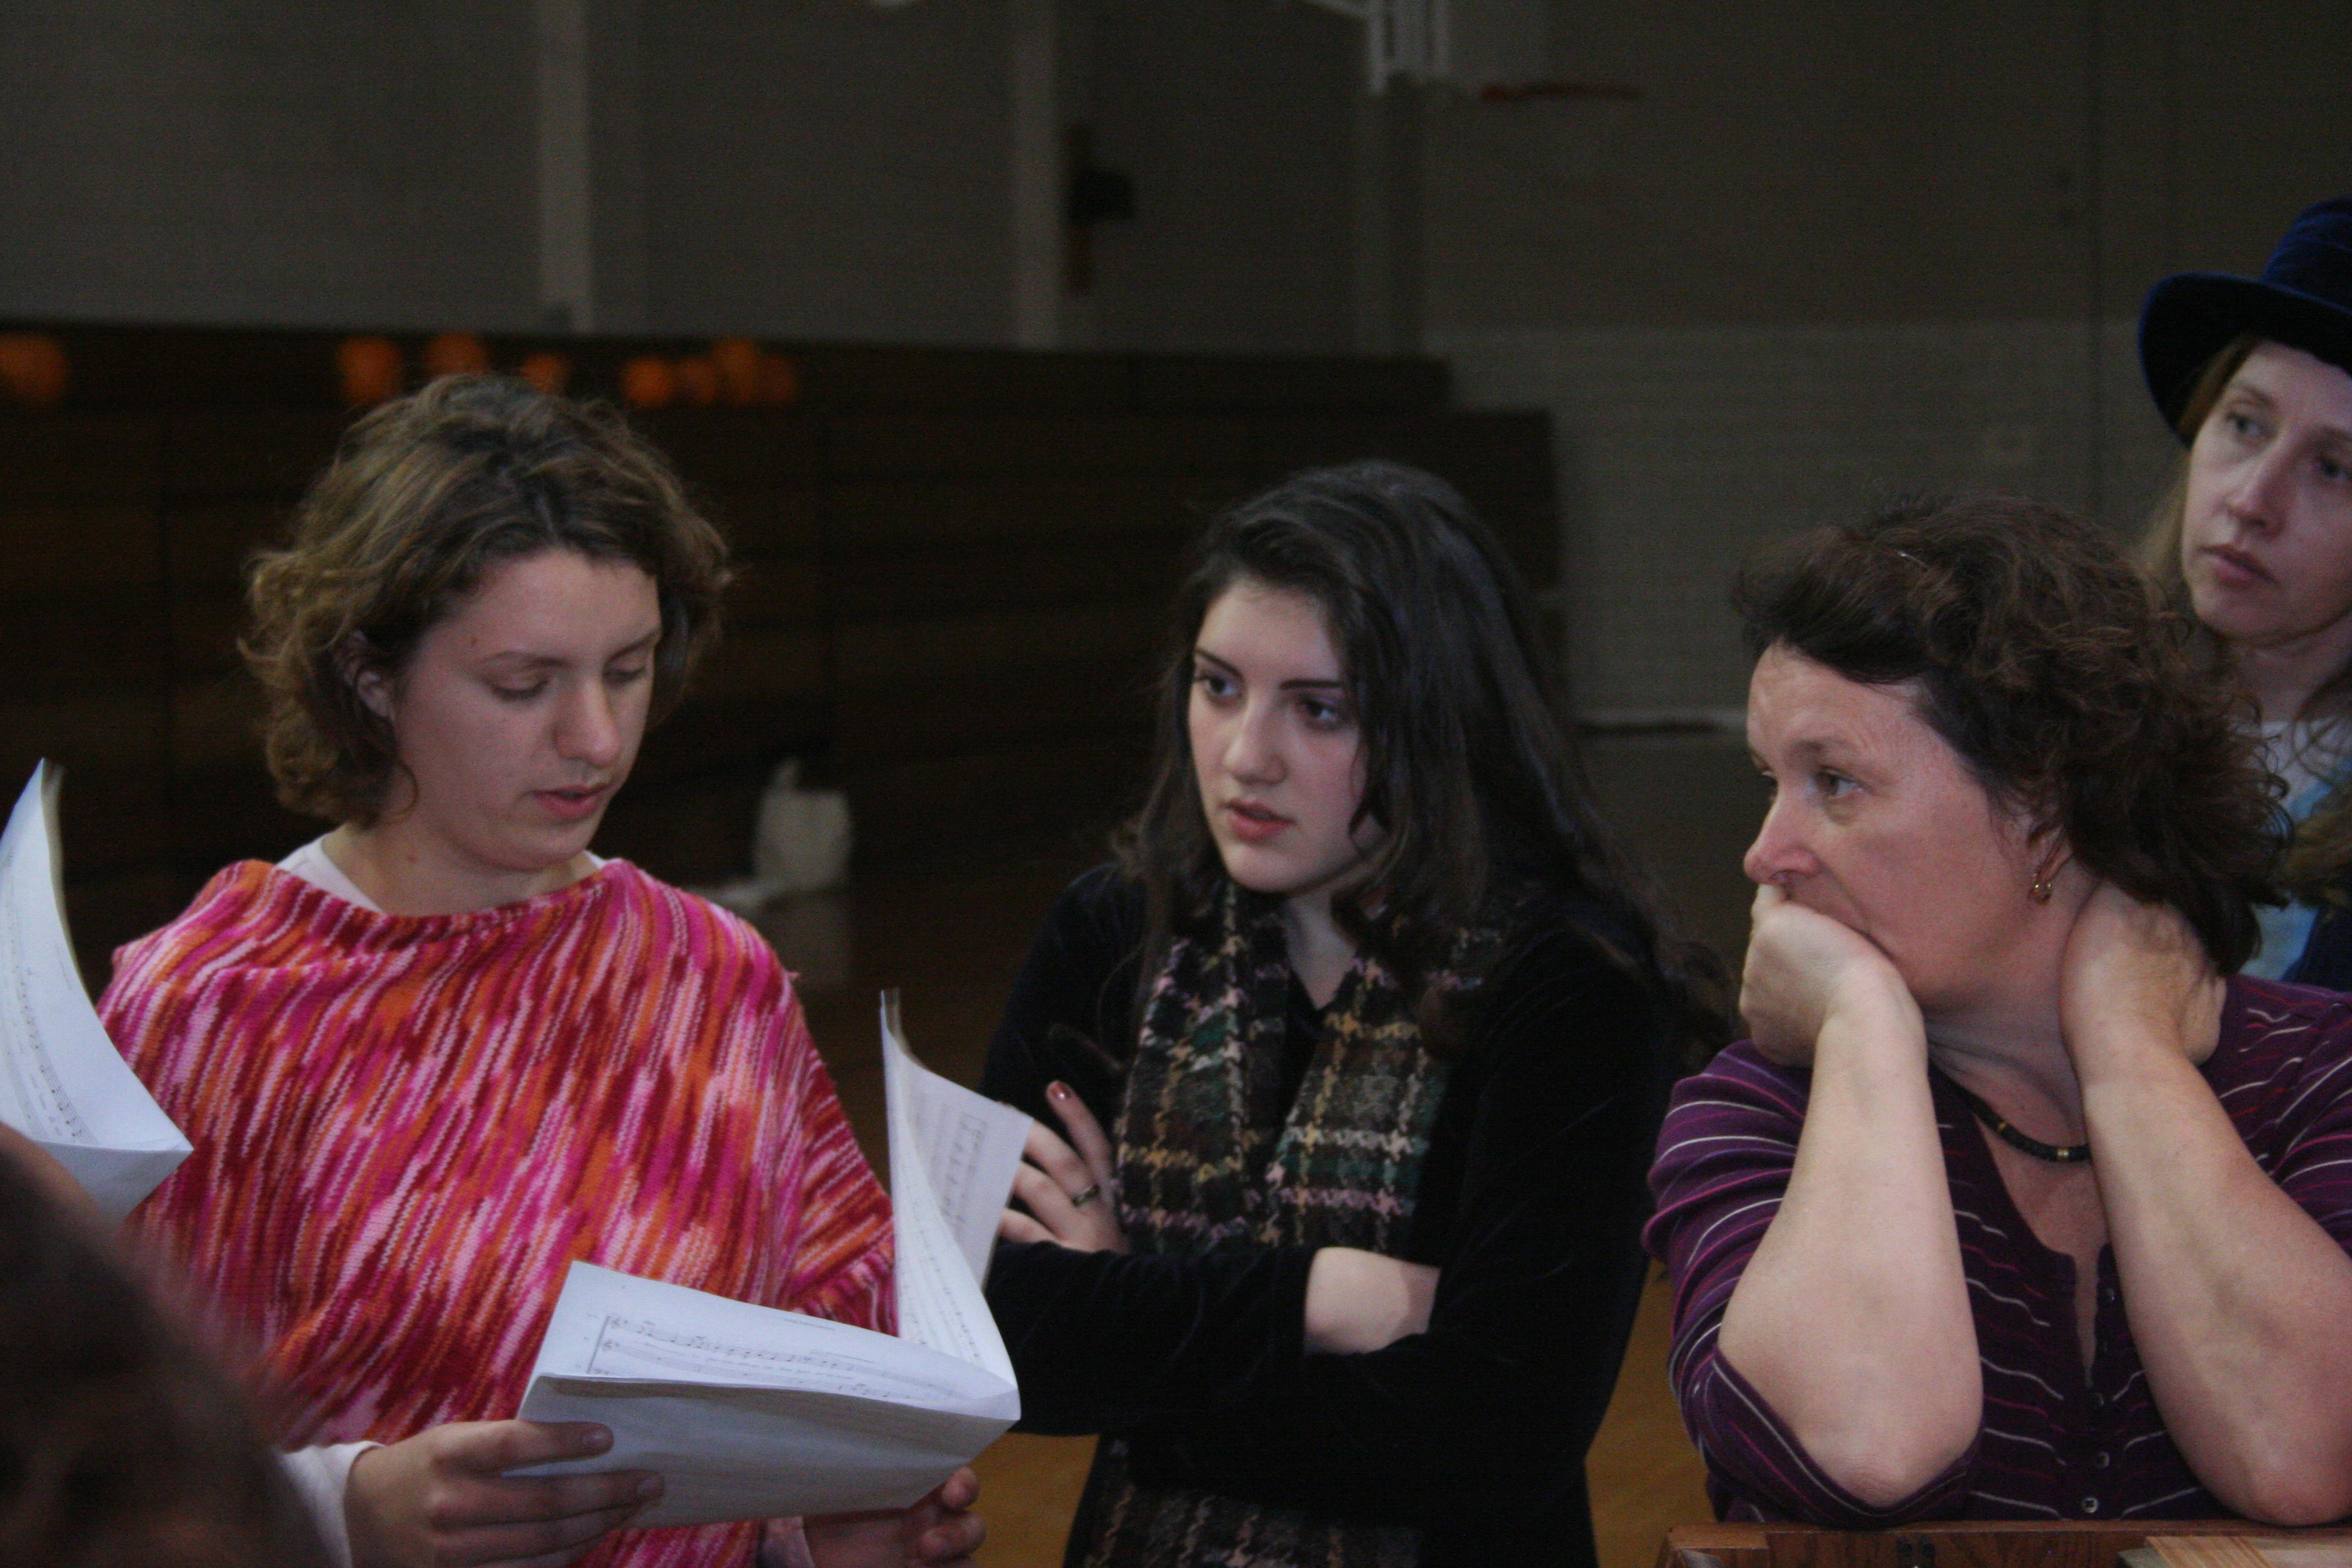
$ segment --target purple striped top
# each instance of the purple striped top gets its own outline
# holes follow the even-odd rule
[[[2095,1357],[2086,1373],[2075,1338],[2073,1259],[2041,1246],[2013,1205],[1977,1124],[1939,1073],[1930,1077],[1983,1371],[1983,1420],[1975,1443],[1942,1475],[1894,1506],[1865,1505],[1824,1477],[1764,1400],[1717,1352],[1722,1312],[1784,1194],[1809,1094],[1809,1073],[1774,1067],[1742,1042],[1676,1088],[1651,1177],[1658,1205],[1645,1241],[1671,1271],[1675,1289],[1672,1380],[1687,1426],[1707,1465],[1710,1494],[1720,1517],[1870,1529],[1917,1519],[2047,1519],[2198,1518],[2229,1513],[2201,1485],[2166,1432],[2130,1332],[2111,1247],[2100,1255]],[[2352,996],[2241,977],[2230,982],[2220,1044],[2203,1072],[2262,1170],[2352,1252]]]

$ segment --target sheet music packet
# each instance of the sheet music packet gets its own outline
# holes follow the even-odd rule
[[[570,1268],[519,1414],[537,1421],[597,1421],[613,1430],[614,1447],[593,1459],[534,1467],[522,1474],[648,1468],[665,1474],[665,1495],[632,1522],[640,1528],[910,1506],[991,1443],[1020,1415],[1015,1375],[980,1289],[997,1216],[1007,1200],[1030,1119],[922,1068],[905,1045],[895,991],[883,995],[881,1016],[896,1250],[898,1337],[575,1263]]]
[[[37,764],[0,837],[0,1120],[40,1146],[65,1166],[110,1219],[120,1219],[192,1153],[192,1146],[133,1074],[103,1028],[81,981],[63,914],[56,799],[59,775],[45,762]]]

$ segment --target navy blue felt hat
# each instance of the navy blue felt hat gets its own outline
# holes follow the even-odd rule
[[[2240,334],[2249,332],[2306,353],[2352,373],[2352,197],[2339,197],[2313,205],[2300,214],[2275,249],[2260,279],[2214,273],[2182,273],[2164,279],[2152,289],[2143,308],[2138,342],[2144,374],[2158,408],[2176,431],[2200,374],[2209,362]]]

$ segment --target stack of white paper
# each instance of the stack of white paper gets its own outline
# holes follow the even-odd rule
[[[66,931],[58,873],[54,774],[44,762],[23,791],[0,841],[0,1120],[47,1150],[79,1180],[110,1218],[121,1218],[187,1157],[192,1146],[130,1070],[102,1026],[81,983]]]
[[[908,1506],[997,1437],[1020,1414],[1013,1372],[979,1289],[986,1242],[1007,1196],[1029,1119],[926,1071],[906,1050],[893,994],[884,997],[883,1020],[899,1338],[573,1263],[568,1275],[520,1412],[528,1420],[601,1422],[614,1431],[614,1447],[595,1459],[534,1468],[530,1474],[646,1468],[665,1474],[665,1495],[635,1522],[645,1527]]]

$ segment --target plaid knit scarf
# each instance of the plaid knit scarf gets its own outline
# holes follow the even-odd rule
[[[1447,1078],[1448,1063],[1423,1048],[1404,990],[1377,961],[1360,954],[1324,1012],[1322,1035],[1286,1117],[1279,1102],[1291,976],[1280,901],[1228,886],[1216,922],[1203,937],[1176,939],[1149,994],[1117,1131],[1121,1213],[1133,1251],[1188,1256],[1274,1245],[1351,1247],[1391,1255],[1402,1250],[1415,1205],[1422,1162]],[[1419,1531],[1407,1527],[1358,1523],[1192,1489],[1145,1486],[1133,1479],[1125,1442],[1107,1437],[1100,1446],[1067,1560],[1088,1568],[1408,1568],[1419,1560]],[[1438,984],[1462,990],[1499,944],[1496,931],[1466,932]]]

